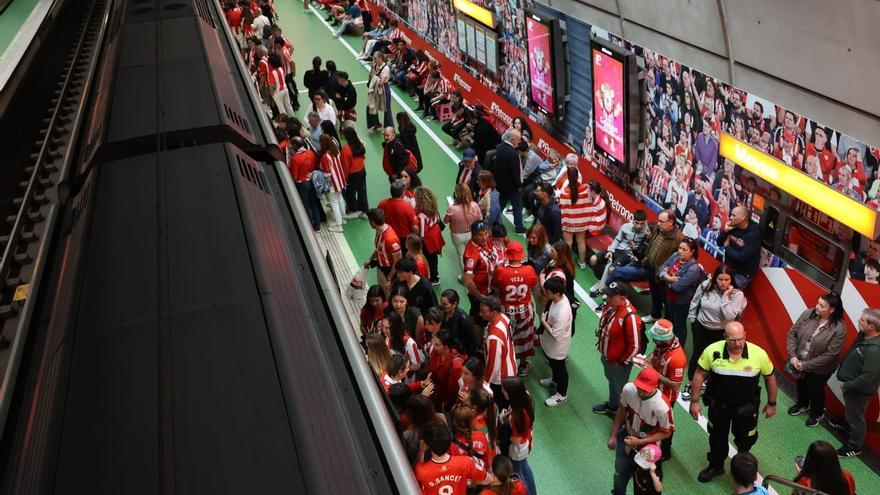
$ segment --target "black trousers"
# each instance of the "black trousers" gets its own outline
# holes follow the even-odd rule
[[[651,272],[651,275],[648,279],[650,290],[652,303],[651,316],[656,319],[661,318],[666,298],[666,284],[657,277],[656,270],[655,268],[650,268]]]
[[[809,413],[811,418],[819,418],[824,412],[825,397],[824,388],[831,375],[827,375],[805,372],[797,381],[797,404],[803,406],[809,406]]]
[[[552,379],[556,384],[556,391],[563,396],[567,396],[567,393],[569,381],[569,375],[567,368],[566,359],[558,360],[547,358],[548,363],[552,373]]]
[[[432,253],[425,251],[424,255],[425,255],[429,267],[430,277],[431,282],[439,281],[438,263],[438,259],[439,253]]]
[[[470,306],[469,315],[475,324],[479,326],[484,330],[488,322],[482,319],[480,315],[480,298],[469,294],[467,296],[469,300]]]
[[[366,169],[356,172],[349,175],[348,180],[348,184],[344,192],[347,209],[347,213],[358,212],[365,212],[369,209],[367,196],[366,173]]]
[[[300,110],[300,105],[298,101],[298,89],[294,78],[292,74],[289,73],[285,75],[285,83],[288,90],[291,102],[292,108],[296,111]],[[290,117],[295,117],[293,116],[287,116]]]
[[[466,127],[467,123],[466,119],[462,119],[456,123],[451,120],[443,124],[442,127],[443,132],[457,140],[459,139],[459,135],[464,128]]]
[[[713,330],[705,327],[696,320],[691,325],[691,330],[693,335],[692,350],[688,365],[688,380],[692,381],[698,364],[698,360],[707,346],[713,343],[723,339],[723,330]]]
[[[734,443],[739,452],[748,452],[758,439],[757,425],[758,421],[758,403],[752,403],[731,406],[721,403],[713,404],[708,407],[708,426],[710,450],[707,456],[711,468],[722,469],[728,453],[728,437],[731,432],[734,437]]]

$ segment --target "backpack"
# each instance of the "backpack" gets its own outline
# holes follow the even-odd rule
[[[422,172],[422,168],[413,152],[407,148],[404,148],[408,155],[408,159],[406,167],[410,168],[418,173]]]
[[[310,179],[313,185],[318,196],[325,193],[330,192],[331,186],[329,179],[323,171],[319,170],[314,170],[311,174]]]

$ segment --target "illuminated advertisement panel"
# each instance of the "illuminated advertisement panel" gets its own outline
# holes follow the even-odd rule
[[[533,103],[543,112],[553,116],[555,110],[553,71],[551,67],[552,58],[551,31],[550,26],[528,16],[526,20],[527,36],[527,47],[529,55],[529,74],[531,82],[530,96]]]
[[[621,163],[625,161],[625,147],[624,143],[625,129],[625,101],[624,62],[612,56],[611,52],[606,49],[594,46],[591,50],[592,54],[594,106],[594,145],[599,147],[609,155]]]

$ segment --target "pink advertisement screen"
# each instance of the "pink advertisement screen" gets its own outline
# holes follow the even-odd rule
[[[623,139],[624,135],[624,98],[623,63],[596,49],[592,49],[595,136],[595,144],[610,155],[620,162],[624,162],[625,152]]]
[[[528,51],[529,55],[529,74],[531,82],[531,100],[549,114],[554,114],[554,102],[551,59],[551,38],[550,27],[535,20],[530,17],[526,17]]]

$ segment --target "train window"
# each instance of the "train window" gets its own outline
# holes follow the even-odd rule
[[[805,262],[811,267],[833,280],[838,279],[840,271],[844,265],[843,261],[847,253],[837,244],[804,225],[789,218],[786,222],[782,241],[782,247]]]

